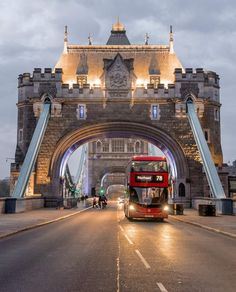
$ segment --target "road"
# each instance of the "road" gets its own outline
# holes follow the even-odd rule
[[[159,222],[129,222],[114,202],[106,210],[91,209],[70,218],[0,240],[0,292],[11,291],[27,292],[48,291],[84,291],[88,292],[99,291],[155,291],[170,292],[174,291],[187,292],[203,291],[210,292],[224,291],[229,292],[236,291],[236,245],[234,239],[183,223],[170,218],[163,223]]]

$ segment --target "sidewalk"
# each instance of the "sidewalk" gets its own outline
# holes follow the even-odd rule
[[[230,215],[205,216],[200,216],[198,215],[198,211],[193,209],[185,209],[184,211],[184,215],[168,215],[172,218],[176,220],[180,221],[200,227],[211,231],[220,233],[231,237],[236,238],[236,216]]]
[[[64,219],[73,216],[92,207],[87,207],[87,206],[82,202],[78,204],[78,208],[70,209],[60,209],[62,210],[48,208],[35,210],[23,213],[11,214],[0,214],[0,239],[8,236],[14,234],[40,226]],[[216,217],[200,216],[198,215],[198,211],[193,209],[184,209],[184,215],[169,215],[170,218],[200,227],[208,230],[226,235],[236,239],[236,216],[222,215],[214,216]]]
[[[92,207],[90,205],[89,207],[83,202],[79,202],[77,208],[67,209],[57,209],[47,208],[34,210],[22,213],[8,214],[0,214],[0,239],[16,233],[34,228],[64,219],[82,212]]]

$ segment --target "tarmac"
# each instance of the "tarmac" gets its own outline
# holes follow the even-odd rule
[[[55,209],[47,208],[34,210],[22,213],[8,214],[0,214],[0,239],[6,237],[31,229],[35,228],[74,216],[91,208],[91,205],[83,202],[78,204],[77,208],[69,209]],[[197,227],[206,229],[212,232],[216,232],[232,238],[236,238],[236,216],[232,215],[203,216],[199,216],[197,210],[191,209],[185,209],[183,215],[169,215],[170,218],[190,224],[197,226]]]

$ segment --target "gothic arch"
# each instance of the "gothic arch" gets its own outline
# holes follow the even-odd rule
[[[141,148],[141,144],[140,140],[137,140],[135,143],[135,151],[136,153],[140,153]]]
[[[185,197],[185,192],[186,194],[185,187],[184,183],[181,182],[179,185],[178,189],[178,193],[179,197]]]
[[[98,140],[96,143],[96,150],[98,153],[102,152],[102,144],[101,140]]]
[[[51,159],[49,173],[48,173],[51,181],[51,185],[55,187],[59,184],[60,176],[60,170],[66,163],[70,154],[83,144],[94,140],[108,138],[130,138],[128,137],[144,140],[157,146],[166,156],[170,164],[172,163],[172,169],[175,169],[173,180],[176,185],[181,181],[185,181],[189,176],[189,171],[187,161],[183,151],[181,147],[175,139],[161,129],[154,126],[131,122],[108,122],[106,123],[93,124],[88,126],[82,127],[70,132],[61,138],[57,144]],[[186,196],[188,196],[189,191],[186,189]]]

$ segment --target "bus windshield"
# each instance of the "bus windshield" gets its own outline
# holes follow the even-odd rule
[[[136,172],[168,172],[167,165],[166,161],[132,161],[131,167],[131,171]]]
[[[148,205],[153,205],[157,204],[164,203],[166,202],[168,198],[168,194],[166,188],[148,188],[134,187],[130,187],[130,196],[129,200],[136,203]]]

